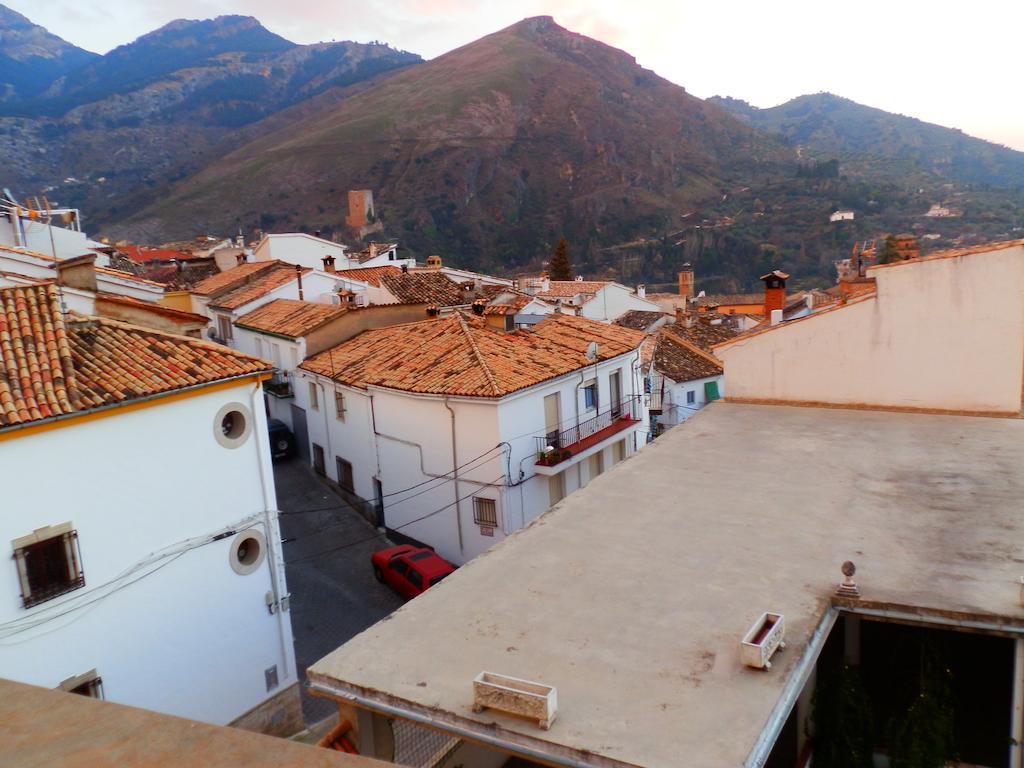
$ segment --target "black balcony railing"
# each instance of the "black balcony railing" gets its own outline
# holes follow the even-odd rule
[[[287,372],[277,370],[272,374],[271,378],[263,383],[264,390],[273,396],[279,398],[289,398],[293,397],[293,393],[290,381]]]
[[[618,401],[589,419],[569,428],[535,437],[539,464],[551,466],[572,457],[574,448],[584,441],[602,431],[617,426],[624,428],[630,424],[640,420],[642,404],[640,396],[631,396]]]

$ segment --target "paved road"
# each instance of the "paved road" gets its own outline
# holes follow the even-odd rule
[[[325,484],[301,458],[275,464],[275,478],[283,539],[290,542],[284,544],[286,575],[291,596],[291,619],[300,678],[305,681],[305,668],[398,608],[403,603],[397,595],[374,579],[370,565],[370,553],[391,544]],[[313,724],[338,711],[330,702],[310,696],[303,688],[303,710],[307,724]]]

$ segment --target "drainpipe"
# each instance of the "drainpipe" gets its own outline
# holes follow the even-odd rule
[[[455,421],[455,413],[449,404],[449,397],[444,397],[444,406],[449,411],[451,418],[451,433],[454,489],[456,518],[458,538],[460,553],[464,555],[464,547],[461,523],[461,506],[459,492],[458,466]]]
[[[263,451],[266,447],[260,436],[252,435],[256,441],[257,461],[260,477],[260,484],[263,501],[264,524],[268,546],[267,558],[271,577],[271,583],[279,636],[284,679],[290,675],[288,660],[288,648],[284,624],[278,557],[277,548],[280,544],[280,532],[276,524],[276,499],[271,503],[268,478],[266,477]],[[262,392],[262,384],[257,382],[250,396],[251,413],[256,414],[256,391]]]
[[[1024,768],[1024,639],[1015,639],[1014,671],[1012,691],[1010,764],[1010,768]]]
[[[304,300],[302,281],[302,267],[296,263],[295,267],[297,282],[298,294],[298,298],[300,301]]]

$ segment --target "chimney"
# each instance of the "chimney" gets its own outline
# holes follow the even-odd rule
[[[442,258],[438,255],[429,255],[426,260],[426,266],[429,268],[440,268],[442,265]]]
[[[426,306],[426,313],[428,317],[433,318],[438,317],[440,311],[438,307],[434,305]]]
[[[323,256],[322,260],[324,267],[324,271],[330,273],[336,273],[335,261],[336,261],[335,257],[331,255],[328,255],[324,257]]]
[[[86,254],[57,262],[56,266],[59,283],[64,286],[89,291],[95,293],[97,289],[95,266],[95,254]]]
[[[300,301],[304,300],[303,288],[302,283],[302,267],[299,265],[295,265],[295,269],[297,281],[298,294],[298,298]]]
[[[760,278],[765,283],[763,313],[766,318],[770,318],[774,310],[781,310],[785,307],[786,295],[786,281],[790,276],[778,270],[774,270]]]
[[[639,284],[636,289],[636,293],[637,297],[642,299],[646,297],[646,284]]]
[[[773,326],[777,325],[781,323],[783,319],[783,309],[772,309],[769,316],[770,320],[770,325]]]
[[[236,254],[236,264],[240,266],[245,263],[246,259],[244,251]]]
[[[375,258],[378,254],[378,245],[374,242],[370,242],[368,249],[370,258],[371,259]]]
[[[408,264],[404,262],[401,266],[401,272],[407,274],[409,270],[408,268]]]
[[[540,293],[546,293],[550,291],[550,281],[547,271],[542,271],[540,275]]]
[[[483,299],[478,299],[472,303],[472,310],[475,315],[481,316],[484,314],[484,310],[486,303]]]
[[[692,299],[694,295],[694,272],[690,263],[683,263],[682,270],[678,273],[679,291],[679,295],[688,300]]]
[[[317,239],[322,239],[322,234],[320,229],[314,231],[314,237],[319,238]]]

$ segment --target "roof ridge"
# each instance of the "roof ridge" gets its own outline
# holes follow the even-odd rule
[[[473,352],[485,375],[494,395],[501,395],[502,391],[490,368],[479,349],[462,312],[456,310],[455,314],[462,330],[468,341]]]
[[[670,336],[672,340],[678,343],[682,346],[719,367],[724,369],[722,361],[701,349],[697,346],[686,339],[677,335],[674,331],[667,327],[661,329],[665,335]]]

